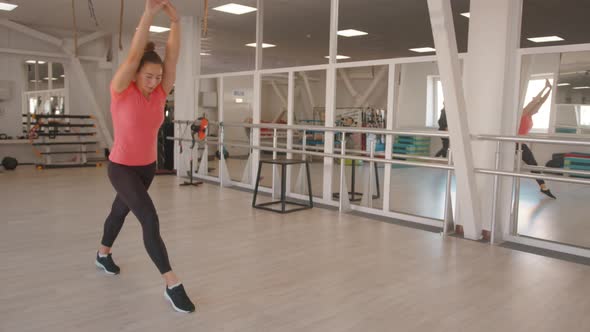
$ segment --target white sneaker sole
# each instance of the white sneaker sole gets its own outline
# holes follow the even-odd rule
[[[164,294],[166,299],[169,301],[175,311],[182,313],[186,313],[187,314],[192,312],[180,309],[177,307],[176,307],[174,303],[165,290]]]
[[[95,261],[95,265],[99,268],[103,270],[107,275],[116,275],[116,273],[111,272],[106,269],[106,267],[96,260]]]

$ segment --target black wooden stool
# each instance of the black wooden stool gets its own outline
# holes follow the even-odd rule
[[[287,213],[312,208],[313,206],[312,194],[309,164],[307,160],[283,159],[261,159],[259,163],[256,182],[254,192],[252,207],[280,213]],[[261,168],[264,163],[281,166],[281,189],[280,200],[266,203],[256,204],[257,197],[261,173]],[[309,197],[309,204],[304,204],[297,202],[286,200],[286,178],[287,174],[286,170],[288,165],[305,164]],[[298,208],[286,210],[286,204],[301,206]],[[281,204],[281,210],[267,207],[275,204]]]

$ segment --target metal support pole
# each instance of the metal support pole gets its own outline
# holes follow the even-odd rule
[[[373,207],[373,184],[372,180],[375,175],[376,178],[376,174],[374,174],[375,162],[371,161],[369,164],[369,169],[368,188],[368,192],[364,194],[369,196],[367,196],[368,207],[371,208]],[[375,146],[375,140],[374,138],[370,140],[370,158],[372,159],[374,158]]]
[[[454,226],[453,223],[452,199],[451,195],[452,179],[452,171],[450,168],[447,172],[447,176],[445,192],[444,220],[443,225],[443,235],[447,235],[454,232],[454,231],[449,232],[449,228]],[[448,165],[452,166],[453,162],[452,153],[451,149],[448,149]]]
[[[491,223],[491,237],[490,244],[495,244],[496,226],[496,216],[497,202],[498,198],[497,195],[499,184],[499,176],[494,174],[493,183],[493,195],[492,200]],[[498,141],[496,146],[495,163],[495,171],[499,170],[500,164],[500,155],[501,143],[502,142]]]
[[[518,230],[518,222],[520,190],[520,177],[514,178],[513,187],[512,209],[511,218],[511,235],[517,236]],[[517,150],[516,155],[516,161],[515,159],[516,167],[515,172],[520,174],[521,167],[522,151],[521,144],[517,142],[516,146]]]

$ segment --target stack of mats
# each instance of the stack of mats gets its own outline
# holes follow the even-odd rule
[[[565,154],[564,159],[564,168],[567,169],[575,170],[590,171],[590,154],[572,152]],[[569,175],[572,177],[579,177],[590,178],[590,176],[582,175]]]
[[[393,148],[393,154],[402,154],[418,156],[430,156],[430,137],[404,136],[396,136]],[[408,161],[419,161],[411,158],[404,158],[402,159]],[[403,165],[392,165],[396,168],[408,167]],[[397,159],[401,159],[403,158],[394,158]]]

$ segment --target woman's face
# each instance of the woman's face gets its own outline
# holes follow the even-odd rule
[[[144,95],[148,95],[152,93],[157,86],[161,83],[162,79],[163,68],[161,64],[149,63],[145,63],[136,75],[136,83],[139,89]]]

